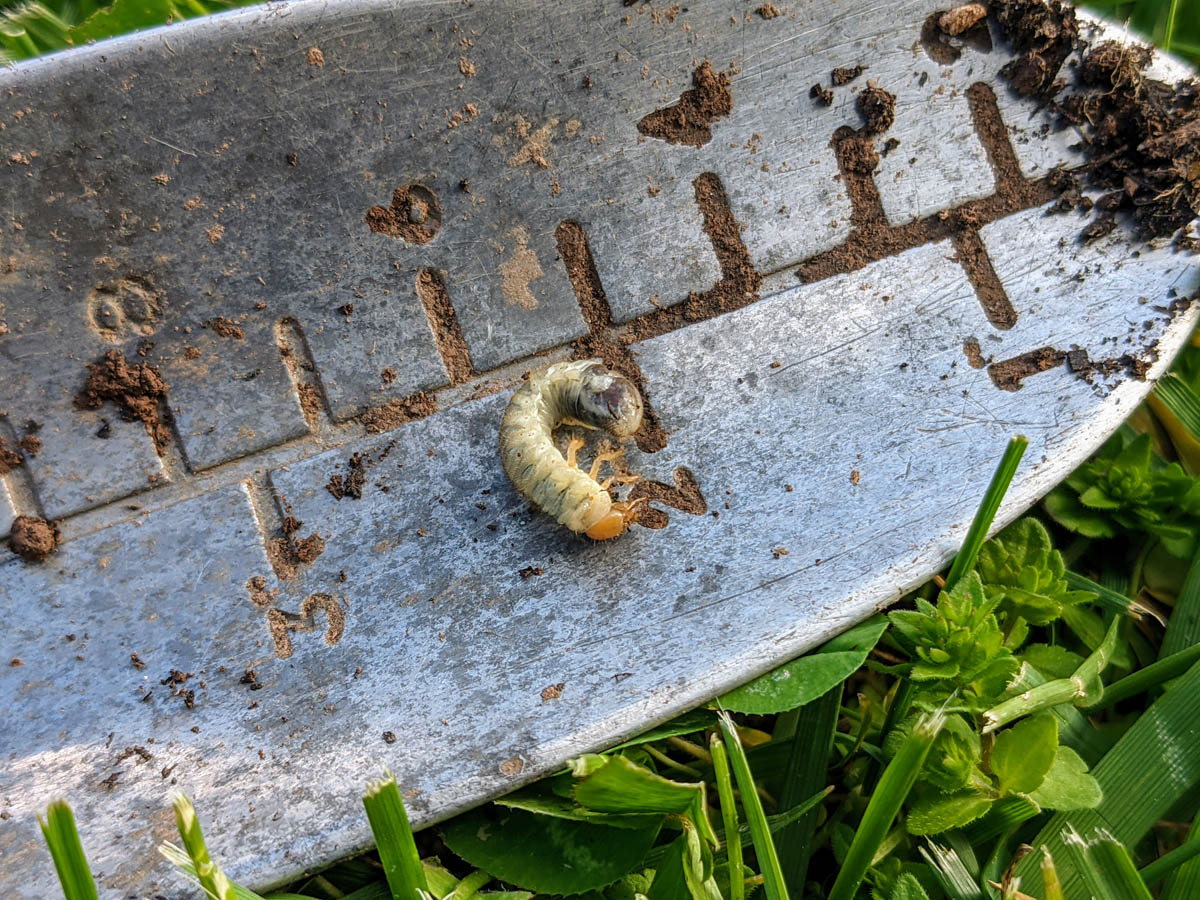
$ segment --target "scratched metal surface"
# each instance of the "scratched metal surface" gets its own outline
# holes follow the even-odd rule
[[[0,430],[11,443],[35,419],[43,449],[0,480],[0,533],[18,512],[58,518],[65,544],[44,564],[28,565],[0,549],[0,660],[0,706],[8,713],[0,748],[0,886],[7,897],[44,898],[55,891],[34,814],[56,795],[72,800],[105,897],[179,895],[179,882],[152,850],[173,832],[167,795],[178,787],[195,797],[217,855],[233,876],[260,887],[328,862],[368,842],[359,792],[385,766],[399,774],[418,824],[436,821],[696,704],[810,647],[924,580],[955,551],[1006,438],[1021,431],[1032,445],[1000,518],[1007,522],[1062,478],[1135,406],[1150,384],[1118,377],[1089,382],[1059,365],[1005,392],[963,353],[970,337],[997,363],[1043,347],[1152,359],[1159,375],[1197,319],[1170,304],[1197,289],[1197,271],[1167,248],[1132,244],[1123,230],[1084,246],[1076,240],[1085,220],[1028,202],[840,275],[802,285],[797,266],[853,237],[851,198],[829,139],[838,127],[860,125],[853,99],[868,77],[897,94],[896,139],[873,178],[886,221],[897,227],[1078,160],[1065,137],[995,80],[1004,48],[936,64],[917,43],[921,24],[938,3],[808,2],[766,21],[744,3],[693,0],[686,9],[593,3],[314,2],[248,10],[107,43],[0,72],[3,222],[0,259]],[[528,510],[505,482],[494,447],[500,412],[523,371],[569,354],[574,338],[618,339],[623,328],[642,329],[627,351],[669,436],[664,449],[630,452],[632,468],[668,486],[680,465],[696,473],[706,512],[660,506],[670,521],[602,545],[575,538]],[[136,360],[139,346],[170,383],[171,441],[158,455],[141,424],[72,404],[90,363],[114,347]],[[733,110],[699,148],[639,136],[637,121],[678,98],[700,59],[732,73]],[[425,244],[371,231],[364,217],[407,184],[437,196],[441,226]],[[582,227],[608,308],[580,302],[555,243],[560,222]],[[990,325],[956,250],[977,239],[1015,322]],[[439,411],[380,434],[366,434],[357,413],[426,389]],[[751,303],[738,311],[673,320],[660,310],[720,282]],[[325,542],[309,565],[274,565],[266,547],[285,536],[285,515]],[[825,108],[807,95],[834,65],[870,66]],[[326,486],[356,455],[366,475],[361,498],[335,499]],[[708,238],[724,221],[740,231],[742,275]],[[1005,120],[1006,147],[987,147],[975,122],[988,114]],[[714,175],[726,199],[703,206],[693,185]],[[442,271],[444,295],[418,294],[418,271]],[[240,339],[202,325],[219,315],[239,323]],[[1021,174],[994,172],[988,155],[1016,158]],[[191,674],[172,691],[171,670]]]

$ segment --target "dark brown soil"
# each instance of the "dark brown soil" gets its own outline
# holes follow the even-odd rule
[[[654,501],[692,515],[704,515],[707,511],[707,504],[694,475],[689,468],[681,466],[676,468],[673,474],[674,487],[656,481],[644,480],[637,483],[630,494],[630,500],[642,498],[648,501]],[[661,529],[669,523],[668,513],[647,506],[639,507],[637,524],[650,529]]]
[[[1052,347],[1043,347],[1016,357],[989,365],[987,371],[995,386],[1006,391],[1016,391],[1020,389],[1022,380],[1027,377],[1050,369],[1060,365],[1065,361],[1067,356],[1065,352]]]
[[[315,532],[306,538],[298,539],[291,535],[273,538],[268,541],[266,546],[268,558],[277,577],[281,580],[289,580],[295,577],[300,568],[310,564],[318,558],[325,549],[325,540]],[[270,605],[270,596],[265,590],[265,580],[258,576],[247,581],[247,588],[254,603],[260,606]]]
[[[809,96],[826,106],[831,106],[834,100],[834,93],[831,89],[823,87],[821,84],[817,83],[810,88]]]
[[[704,61],[693,72],[693,88],[684,92],[677,103],[655,111],[642,118],[636,127],[640,133],[672,143],[700,147],[712,139],[711,125],[717,119],[729,115],[733,108],[732,97],[729,90],[730,78],[728,74],[714,71],[709,61]]]
[[[1074,9],[1058,0],[1046,3],[1041,0],[994,0],[990,7],[1001,34],[1018,56],[1001,68],[1001,74],[1018,93],[1028,96],[1048,97],[1063,87],[1056,79],[1062,64],[1079,43],[1079,30]]]
[[[14,469],[22,464],[24,460],[20,452],[9,447],[3,436],[0,436],[0,476],[4,476]]]
[[[452,385],[462,384],[471,378],[474,372],[469,350],[446,287],[443,273],[434,269],[423,269],[417,276],[416,290],[423,306],[443,362]]]
[[[371,462],[368,456],[355,452],[348,461],[348,473],[344,475],[337,473],[331,475],[326,487],[327,491],[338,501],[346,497],[357,500],[362,498],[362,490],[366,482],[367,468]]]
[[[999,330],[1011,329],[1017,322],[1017,313],[994,270],[977,230],[973,228],[963,228],[952,237],[958,258],[974,288],[989,322]]]
[[[245,333],[242,327],[233,321],[223,316],[218,316],[203,322],[202,326],[211,330],[220,337],[227,338],[231,338],[241,340],[245,338]]]
[[[368,433],[373,434],[385,432],[436,413],[436,402],[433,396],[423,391],[419,391],[405,397],[393,400],[382,406],[369,409],[358,417]]]
[[[1088,50],[1078,76],[1086,90],[1066,98],[1057,108],[1064,117],[1078,126],[1092,125],[1086,129],[1087,183],[1114,192],[1107,196],[1123,198],[1119,209],[1131,212],[1140,238],[1168,237],[1190,222],[1200,212],[1200,84],[1194,79],[1171,86],[1142,76],[1142,69],[1148,64],[1150,52],[1106,42]]]
[[[872,174],[879,159],[872,136],[844,125],[836,131],[832,143],[852,206],[851,220],[855,229],[843,244],[810,258],[800,265],[798,274],[802,281],[811,282],[861,268],[872,262],[930,242],[954,237],[964,230],[974,230],[1018,210],[1048,202],[1056,195],[1049,179],[1026,181],[1021,174],[992,90],[981,82],[968,89],[967,96],[975,126],[996,176],[997,189],[994,194],[901,226],[889,226]],[[994,272],[971,268],[977,255],[970,253],[960,255],[974,284],[994,283]],[[985,301],[998,310],[994,296]]]
[[[831,80],[834,86],[844,86],[860,76],[867,68],[859,63],[853,66],[844,66],[834,68],[831,73]]]
[[[1097,360],[1091,360],[1086,350],[1080,348],[1076,348],[1066,353],[1067,364],[1071,370],[1089,384],[1094,384],[1097,377],[1108,378],[1119,375],[1129,376],[1139,380],[1145,380],[1147,373],[1158,357],[1157,350],[1149,349],[1145,358],[1126,353],[1119,356]]]
[[[755,11],[759,16],[765,20],[771,20],[784,14],[775,4],[767,3],[756,8]]]
[[[1058,0],[997,0],[991,7],[1001,32],[1019,56],[1001,70],[1016,92],[1040,97],[1066,122],[1084,129],[1085,185],[1106,191],[1103,213],[1130,212],[1140,238],[1168,237],[1192,220],[1200,209],[1200,87],[1195,78],[1170,85],[1143,76],[1151,55],[1148,48],[1105,42],[1090,47],[1081,39],[1074,11]],[[1111,214],[1090,225],[1082,237],[1091,240],[1113,229]],[[1076,48],[1082,52],[1082,62],[1073,74],[1060,72],[1063,61]],[[1071,80],[1074,90],[1061,101],[1056,98]]]
[[[963,351],[967,359],[970,366],[975,369],[983,369],[989,361],[984,359],[980,345],[977,339],[973,337],[968,337],[963,344]]]
[[[113,402],[127,421],[142,421],[159,455],[163,455],[170,438],[170,428],[165,420],[168,386],[157,368],[147,363],[130,363],[119,350],[109,350],[100,361],[88,365],[89,373],[84,386],[74,400],[79,409],[98,409],[106,402]]]
[[[306,538],[295,540],[295,555],[298,562],[304,565],[310,564],[322,554],[325,548],[324,539],[316,532]]]
[[[969,3],[962,6],[933,13],[924,22],[920,36],[920,42],[927,55],[936,62],[945,65],[951,64],[961,57],[963,46],[970,46],[983,52],[992,50],[992,42],[986,19],[987,9],[982,3]]]
[[[18,443],[19,448],[31,457],[37,457],[42,447],[42,440],[38,437],[32,434],[26,434]]]
[[[441,227],[442,211],[437,195],[431,189],[419,184],[410,184],[396,188],[393,194],[390,207],[376,206],[368,210],[365,220],[372,231],[398,238],[414,244],[426,244],[436,236]]]
[[[755,269],[741,236],[741,229],[730,209],[728,199],[719,177],[706,172],[693,182],[696,198],[703,217],[703,227],[711,242],[722,271],[722,278],[708,291],[693,292],[681,303],[646,314],[622,327],[618,347],[608,338],[598,332],[576,343],[576,357],[581,358],[591,355],[600,356],[611,367],[636,380],[648,401],[649,396],[639,370],[628,349],[628,345],[675,330],[689,323],[703,321],[753,303],[758,300],[761,277]],[[666,446],[666,434],[648,403],[643,427],[636,437],[639,448],[648,453]]]
[[[858,110],[866,121],[865,129],[868,134],[879,134],[889,129],[894,122],[895,114],[895,95],[879,87],[872,82],[868,82],[868,87],[864,89],[858,94],[857,103]]]
[[[565,221],[556,228],[556,240],[559,252],[577,298],[581,312],[590,330],[589,335],[573,342],[573,356],[577,359],[600,358],[608,368],[626,376],[636,384],[643,397],[644,409],[642,426],[634,437],[636,445],[645,452],[656,452],[666,446],[667,437],[658,420],[642,373],[625,340],[619,340],[610,333],[613,325],[611,307],[596,269],[584,229],[577,222]]]
[[[579,303],[584,320],[593,331],[605,329],[613,325],[611,309],[588,246],[586,232],[578,222],[568,220],[561,223],[556,230],[556,243]]]
[[[9,540],[9,548],[28,563],[43,562],[57,547],[60,540],[59,532],[56,524],[37,517],[21,515],[15,518],[12,524]]]

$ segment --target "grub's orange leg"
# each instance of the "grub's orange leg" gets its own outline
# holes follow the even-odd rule
[[[571,437],[568,444],[565,460],[568,466],[572,468],[578,468],[578,451],[585,446],[585,441],[578,437]]]
[[[603,451],[597,454],[593,461],[589,474],[593,480],[598,480],[599,471],[603,463],[608,462],[612,463],[624,458],[624,449],[619,447],[612,450]]]
[[[645,498],[637,498],[631,501],[621,501],[613,503],[610,513],[586,531],[587,536],[595,540],[607,540],[618,536],[623,533],[637,520],[639,504],[645,502]]]

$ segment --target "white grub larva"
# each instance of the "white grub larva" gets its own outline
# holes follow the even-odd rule
[[[644,404],[636,386],[624,376],[608,371],[599,359],[556,363],[543,371],[532,373],[511,399],[502,419],[499,445],[503,469],[518,492],[570,530],[601,541],[621,535],[636,519],[636,502],[613,501],[606,488],[613,478],[598,483],[596,476],[602,463],[620,457],[621,451],[598,454],[589,473],[579,469],[575,458],[584,441],[572,439],[565,458],[553,442],[553,430],[564,423],[602,429],[619,439],[629,438],[641,425]],[[624,482],[637,481],[636,476],[613,476]]]

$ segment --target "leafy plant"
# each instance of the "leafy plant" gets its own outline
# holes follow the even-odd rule
[[[1074,472],[1047,496],[1044,503],[1046,510],[1053,519],[1068,529],[1090,538],[1111,538],[1123,532],[1140,532],[1157,537],[1171,554],[1178,557],[1191,557],[1200,523],[1200,480],[1189,477],[1178,463],[1165,464],[1152,453],[1150,435],[1144,434],[1130,439],[1123,429],[1105,443],[1097,455]]]
[[[980,553],[977,569],[989,598],[999,598],[998,609],[1010,622],[1021,617],[1029,624],[1043,626],[1060,618],[1066,607],[1095,600],[1098,594],[1088,591],[1071,589],[1065,577],[1066,569],[1061,553],[1052,546],[1050,535],[1043,524],[1035,518],[1027,517],[1019,520],[985,545]]]

